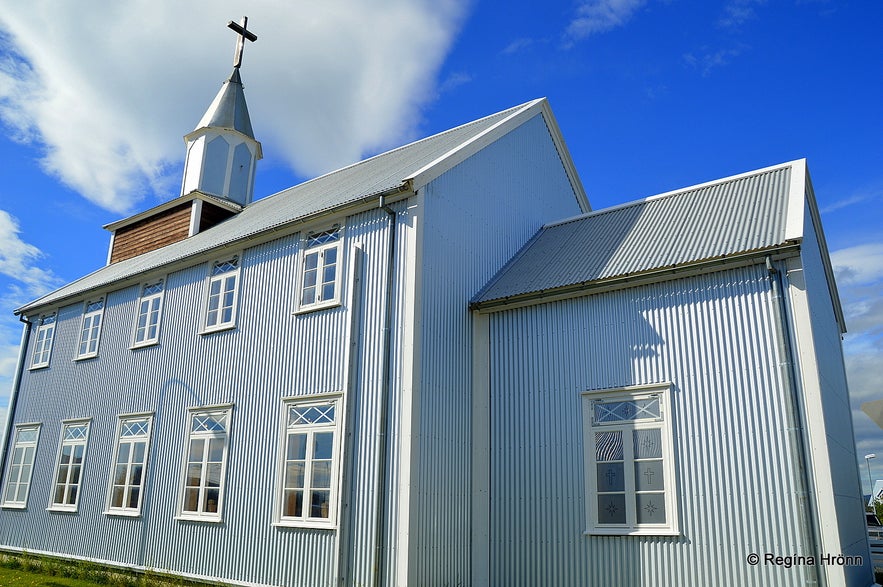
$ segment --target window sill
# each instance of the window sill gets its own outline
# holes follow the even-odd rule
[[[46,511],[54,513],[71,514],[77,514],[78,512],[76,505],[71,507],[66,507],[54,505],[46,508]]]
[[[78,362],[96,358],[99,356],[98,353],[92,353],[94,354],[82,355],[74,357],[73,362]]]
[[[207,335],[212,334],[217,332],[221,332],[231,330],[236,328],[236,324],[234,323],[217,326],[207,327],[202,329],[199,333],[201,335]]]
[[[597,528],[590,530],[584,531],[584,536],[670,536],[675,537],[682,535],[679,531],[666,528],[644,528],[638,529],[616,528]]]
[[[134,343],[128,348],[131,350],[136,350],[149,347],[158,345],[158,339],[154,340],[141,342]]]
[[[49,367],[49,363],[47,362],[48,363],[30,365],[29,370],[32,371],[39,370],[41,369],[45,369]]]
[[[130,511],[132,512],[121,510],[108,510],[103,512],[104,515],[111,516],[127,517],[132,518],[137,518],[141,517],[140,511]]]
[[[0,509],[27,510],[26,504],[6,503],[0,505]]]
[[[312,304],[298,307],[293,313],[295,315],[307,314],[312,312],[341,306],[341,300],[335,299],[329,301]]]
[[[337,530],[337,523],[301,520],[292,520],[290,521],[279,521],[272,524],[275,527],[282,529],[289,529],[305,528],[314,529]]]
[[[199,522],[217,524],[223,523],[223,519],[220,517],[214,517],[182,514],[182,515],[175,516],[175,520],[179,521],[188,522]]]

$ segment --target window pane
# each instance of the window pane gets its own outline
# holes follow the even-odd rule
[[[204,450],[205,441],[202,439],[191,439],[191,445],[189,459],[187,459],[191,462],[201,462]]]
[[[183,510],[190,512],[194,512],[198,511],[199,488],[194,489],[186,489],[185,494]]]
[[[202,469],[202,464],[191,464],[187,466],[186,486],[191,487],[199,487],[201,483]]]
[[[635,485],[637,491],[643,491],[654,490],[659,491],[664,489],[663,461],[659,460],[643,461],[635,463]]]
[[[617,461],[623,459],[623,440],[621,431],[611,431],[613,432],[595,433],[596,449],[596,460],[600,462],[603,461]]]
[[[314,435],[314,446],[313,459],[331,459],[333,452],[333,432],[319,432]]]
[[[604,494],[598,496],[598,523],[603,524],[625,524],[626,520],[625,495],[621,494]]]
[[[113,481],[114,485],[121,485],[125,484],[126,480],[127,472],[127,465],[116,465]]]
[[[298,459],[302,460],[306,458],[306,434],[289,434],[288,439],[287,460],[293,460]]]
[[[206,496],[206,500],[204,511],[210,513],[217,513],[218,511],[219,497],[220,493],[218,489],[206,489],[205,496]]]
[[[207,461],[211,463],[218,463],[222,462],[223,458],[225,440],[222,438],[211,438],[209,446],[209,453]]]
[[[114,486],[112,490],[111,503],[111,507],[115,507],[117,508],[122,507],[123,501],[123,494],[124,492],[122,487]]]
[[[331,461],[325,462],[314,462],[312,468],[312,475],[311,484],[313,488],[330,489],[331,485]]]
[[[597,464],[597,483],[599,492],[618,491],[624,491],[625,487],[624,480],[624,463],[607,463]]]
[[[636,495],[636,502],[637,520],[638,524],[645,523],[662,524],[666,523],[665,501],[663,493],[642,493]]]
[[[599,424],[648,419],[659,419],[661,416],[659,396],[652,396],[647,398],[619,401],[611,401],[597,400],[593,401],[594,413],[594,423]]]
[[[328,518],[330,509],[330,491],[313,491],[312,494],[310,517],[317,518]]]
[[[304,488],[304,472],[305,470],[303,461],[286,464],[286,477],[284,486],[288,489],[295,488]]]
[[[286,490],[284,493],[283,504],[283,511],[282,515],[288,517],[298,517],[302,516],[303,492],[299,491]]]
[[[129,500],[127,506],[127,507],[132,508],[138,508],[139,502],[140,491],[139,487],[133,487],[129,496]]]
[[[653,458],[662,458],[661,429],[641,429],[634,431],[634,447],[636,459]]]

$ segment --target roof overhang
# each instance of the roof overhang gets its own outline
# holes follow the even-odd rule
[[[197,200],[201,200],[208,203],[227,210],[233,213],[239,213],[244,208],[240,204],[195,190],[189,193],[161,204],[152,208],[129,217],[104,225],[103,228],[112,232],[181,205]]]
[[[551,302],[575,298],[611,291],[666,281],[735,268],[764,264],[767,258],[774,260],[800,256],[800,242],[793,242],[773,247],[663,267],[622,275],[581,282],[545,290],[535,291],[507,297],[470,303],[470,309],[482,313],[491,313]]]

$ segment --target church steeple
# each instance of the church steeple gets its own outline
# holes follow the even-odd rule
[[[225,198],[242,205],[248,205],[252,200],[256,161],[262,158],[261,144],[255,139],[245,99],[240,73],[245,40],[254,41],[258,38],[247,28],[247,17],[243,17],[241,23],[229,22],[228,27],[235,31],[238,37],[234,55],[233,70],[195,129],[184,137],[187,150],[182,188],[182,196],[196,190]]]

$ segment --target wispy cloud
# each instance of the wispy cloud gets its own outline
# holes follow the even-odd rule
[[[718,26],[725,28],[738,28],[746,22],[757,18],[757,13],[755,9],[757,6],[765,4],[765,0],[731,0],[724,8],[724,12],[717,22]]]
[[[38,265],[38,261],[43,257],[43,253],[35,246],[26,242],[21,239],[19,226],[15,218],[5,211],[0,209],[0,274],[12,279],[15,294],[19,294],[29,297],[35,297],[41,295],[62,281],[50,271],[42,268]],[[4,299],[10,298],[8,292]]]
[[[513,55],[521,52],[529,48],[535,44],[535,40],[530,38],[517,38],[510,43],[500,52],[504,55]]]
[[[99,206],[120,213],[130,211],[139,200],[151,195],[166,198],[177,195],[179,165],[185,151],[180,137],[192,130],[230,70],[234,36],[223,24],[241,14],[241,3],[229,0],[204,3],[122,0],[108,11],[100,0],[60,3],[49,0],[9,3],[0,14],[0,117],[10,135],[41,150],[44,169]],[[285,161],[301,175],[315,175],[359,159],[363,153],[413,137],[420,107],[433,97],[437,72],[463,19],[468,0],[384,0],[381,4],[348,0],[328,0],[310,4],[260,3],[249,4],[249,23],[259,40],[247,48],[242,72],[255,130],[267,156]],[[401,31],[421,31],[408,37],[408,50],[402,50]]]
[[[646,4],[646,0],[583,0],[577,8],[576,14],[567,28],[566,37],[571,41],[579,40],[623,26],[633,17],[636,12]]]
[[[713,70],[727,65],[744,51],[745,46],[731,47],[733,48],[711,50],[706,47],[701,48],[697,53],[688,53],[683,55],[683,60],[687,65],[700,71],[703,76],[709,76]]]
[[[443,94],[454,90],[459,87],[469,83],[473,80],[473,76],[471,74],[464,72],[453,72],[439,84],[439,93]]]

